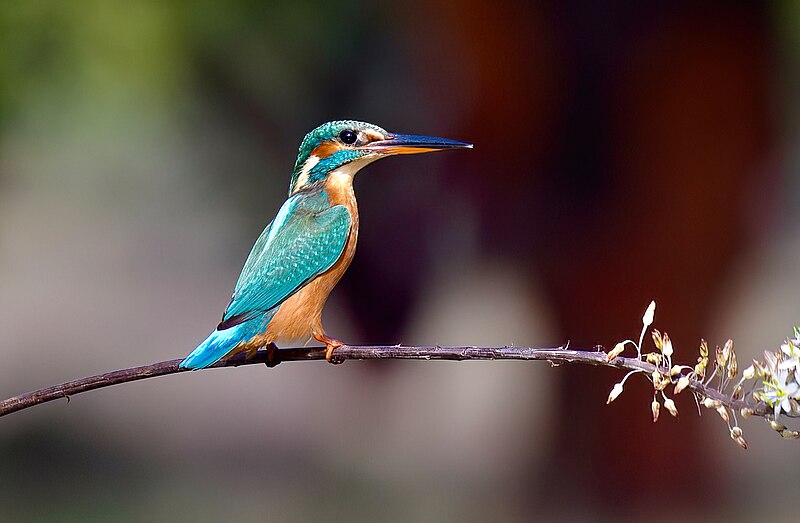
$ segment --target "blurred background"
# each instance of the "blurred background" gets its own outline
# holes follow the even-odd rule
[[[638,336],[641,315],[651,299],[657,300],[656,327],[671,333],[679,359],[693,363],[700,337],[717,344],[734,337],[741,362],[777,346],[800,320],[800,154],[800,5],[794,2],[416,2],[177,1],[31,0],[0,5],[0,324],[3,333],[0,394],[4,397],[77,377],[184,356],[217,324],[250,246],[283,201],[298,145],[306,131],[329,119],[369,120],[390,130],[474,141],[474,151],[387,160],[369,167],[356,180],[362,225],[357,257],[325,308],[327,332],[350,343],[571,345],[589,347]],[[619,371],[518,363],[351,362],[337,367],[315,363],[219,370],[173,376],[106,389],[16,414],[0,422],[0,514],[4,520],[49,520],[508,521],[579,519],[794,520],[800,445],[782,441],[759,420],[741,423],[751,448],[741,452],[715,414],[698,415],[689,395],[676,398],[682,417],[650,421],[650,387],[635,379],[611,407],[604,403]]]

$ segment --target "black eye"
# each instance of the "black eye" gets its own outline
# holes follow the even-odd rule
[[[357,135],[354,131],[350,130],[342,130],[339,136],[340,140],[345,144],[350,145],[355,143],[357,139]]]

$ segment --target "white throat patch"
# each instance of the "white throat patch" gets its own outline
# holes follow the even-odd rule
[[[350,162],[332,171],[328,176],[327,184],[337,187],[344,187],[348,186],[352,187],[352,181],[356,173],[362,168],[378,159],[381,156],[375,155],[360,158]]]
[[[352,181],[355,174],[362,168],[381,157],[378,155],[371,155],[350,162],[336,169],[329,174],[327,178],[327,184],[339,187],[352,186]],[[316,156],[310,156],[303,165],[300,173],[292,189],[292,195],[302,188],[308,183],[310,172],[319,162],[320,158]]]
[[[307,184],[309,177],[310,171],[319,163],[320,159],[318,156],[313,155],[308,157],[304,163],[296,182],[292,189],[292,193],[296,192],[300,188]]]

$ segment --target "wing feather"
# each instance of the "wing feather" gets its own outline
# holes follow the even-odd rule
[[[253,318],[276,307],[310,281],[332,267],[344,251],[352,222],[350,214],[345,206],[331,206],[323,193],[311,195],[299,193],[288,200],[281,209],[273,222],[264,230],[254,246],[237,283],[236,288],[218,329],[223,330]]]

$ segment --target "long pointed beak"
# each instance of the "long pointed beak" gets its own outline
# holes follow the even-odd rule
[[[442,138],[425,136],[399,134],[388,134],[386,139],[372,142],[365,146],[363,149],[372,150],[381,154],[391,155],[394,154],[412,154],[432,152],[451,149],[472,148],[474,144]]]

